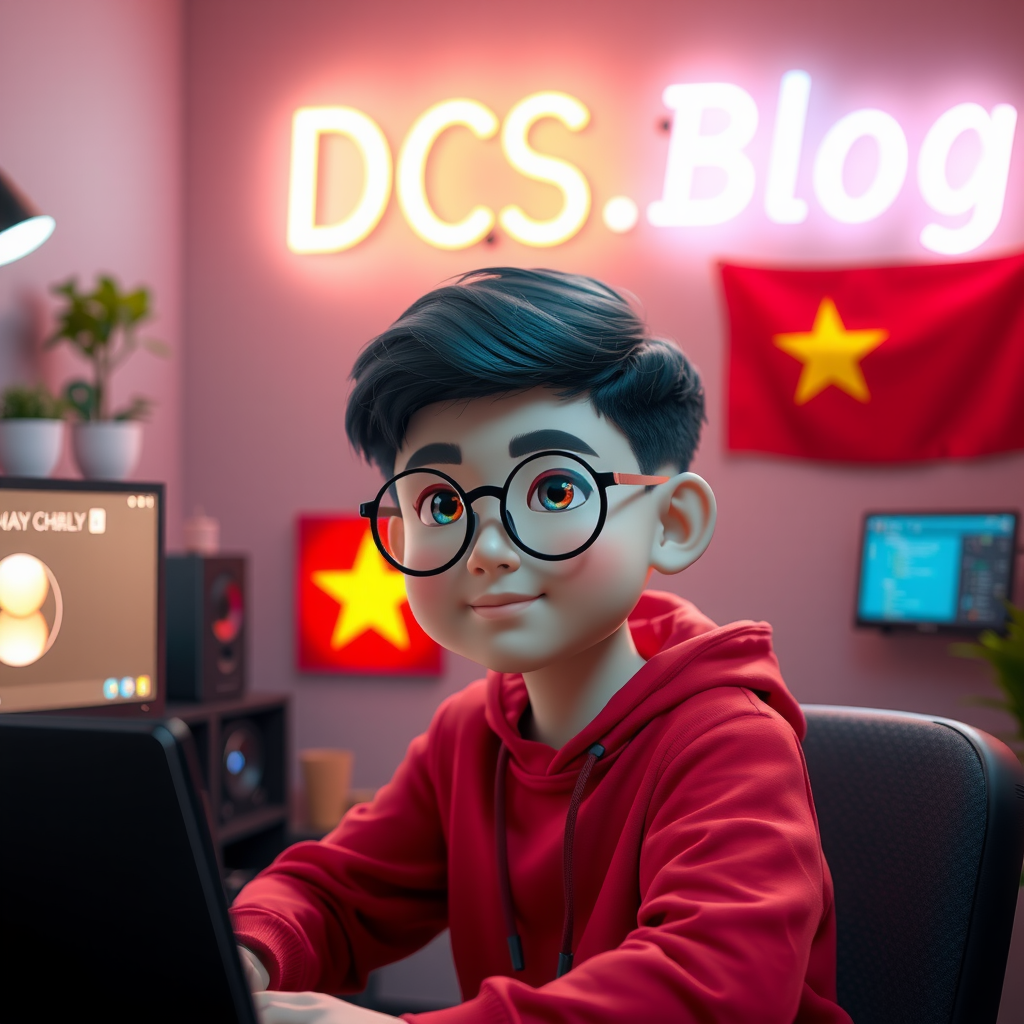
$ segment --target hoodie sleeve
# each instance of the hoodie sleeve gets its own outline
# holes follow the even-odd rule
[[[579,962],[568,975],[535,989],[508,977],[487,978],[476,997],[454,1008],[406,1017],[415,1024],[618,1024],[623,1021],[735,1024],[850,1024],[848,1016],[834,1003],[834,917],[825,897],[829,889],[802,754],[791,726],[750,696],[750,711],[713,726],[683,747],[669,748],[650,802],[641,843],[639,879],[640,904],[635,927],[617,947]]]
[[[431,773],[429,732],[415,739],[390,783],[380,790],[372,803],[354,807],[324,840],[293,845],[242,890],[230,910],[237,941],[255,952],[269,972],[271,989],[347,992],[363,990],[370,970],[414,952],[447,926],[446,842],[441,825]],[[430,731],[438,729],[440,709]]]

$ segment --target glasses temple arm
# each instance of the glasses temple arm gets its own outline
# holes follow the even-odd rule
[[[612,473],[608,475],[611,477],[610,483],[618,484],[639,485],[649,486],[664,483],[671,479],[671,477],[665,476],[647,475],[624,473]]]
[[[400,508],[388,506],[379,506],[376,510],[377,518],[401,517]],[[359,507],[359,515],[364,518],[372,518],[374,514],[373,503],[370,502],[366,503],[361,503]]]

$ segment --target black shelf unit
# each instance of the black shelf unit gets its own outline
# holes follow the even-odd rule
[[[290,805],[288,779],[288,723],[289,697],[266,694],[249,694],[240,698],[206,703],[167,703],[165,715],[185,721],[193,734],[204,784],[204,795],[216,852],[230,889],[232,876],[240,883],[268,864],[289,842]],[[260,794],[240,808],[225,788],[223,755],[225,742],[232,730],[242,723],[248,723],[260,734],[263,745],[263,774]]]

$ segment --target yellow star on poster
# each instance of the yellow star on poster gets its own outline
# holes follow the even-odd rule
[[[889,337],[889,331],[882,329],[846,330],[832,298],[824,297],[819,305],[811,332],[785,333],[773,335],[773,341],[776,346],[803,363],[794,398],[796,405],[803,405],[832,384],[861,402],[870,402],[870,393],[859,362]]]
[[[410,636],[400,608],[407,600],[403,575],[389,566],[381,557],[368,529],[362,538],[352,570],[323,570],[312,573],[313,583],[341,605],[331,640],[331,649],[338,650],[369,630],[373,630],[399,650],[407,650],[410,646]]]

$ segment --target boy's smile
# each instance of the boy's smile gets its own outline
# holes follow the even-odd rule
[[[498,619],[519,613],[525,610],[540,599],[541,595],[492,594],[485,595],[470,605],[477,614],[486,619]]]

